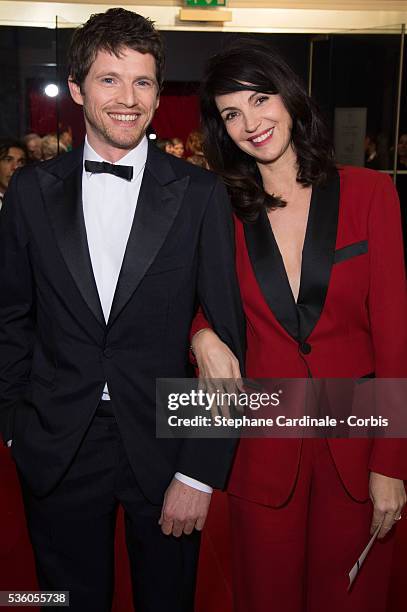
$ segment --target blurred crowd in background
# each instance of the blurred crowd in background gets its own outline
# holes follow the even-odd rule
[[[30,133],[25,136],[22,141],[15,139],[0,139],[0,209],[2,204],[4,195],[13,174],[17,169],[29,163],[36,163],[51,159],[72,149],[72,130],[70,126],[61,128],[58,136],[54,133],[41,136],[35,133]],[[170,138],[157,138],[155,134],[151,135],[153,143],[166,153],[177,157],[204,168],[209,169],[204,153],[202,133],[198,130],[194,130],[189,135],[185,142],[177,136]],[[397,169],[406,172],[397,176],[397,187],[402,207],[402,214],[405,237],[407,241],[407,225],[405,212],[407,208],[407,133],[400,135],[397,151]],[[373,169],[385,168],[383,160],[391,155],[392,151],[384,151],[380,139],[369,133],[365,139],[365,167]]]
[[[6,138],[0,140],[0,209],[2,204],[3,198],[13,173],[19,168],[29,163],[36,163],[51,159],[72,149],[72,128],[62,128],[58,136],[54,133],[41,136],[35,133],[29,133],[21,140]],[[185,143],[178,137],[162,139],[156,138],[153,142],[164,152],[186,160],[191,163],[207,169],[208,165],[203,152],[203,138],[200,131],[194,130],[189,135]]]

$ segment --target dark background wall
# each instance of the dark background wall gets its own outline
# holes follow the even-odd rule
[[[206,60],[227,45],[233,40],[243,38],[253,38],[262,40],[284,55],[286,59],[305,81],[308,74],[308,61],[309,35],[290,35],[273,34],[257,35],[208,32],[163,32],[167,61],[166,77],[170,81],[200,81]]]
[[[315,44],[314,61],[313,94],[331,121],[335,106],[368,106],[368,130],[374,133],[385,132],[387,139],[393,140],[400,37],[396,35],[375,35],[366,36],[354,35],[335,35]],[[65,58],[72,30],[66,29],[59,30],[40,28],[0,27],[0,136],[21,136],[31,129],[31,118],[30,97],[33,91],[43,97],[43,86],[48,82],[55,82],[58,78],[63,89],[67,73]],[[167,61],[166,75],[169,90],[186,93],[194,91],[194,85],[199,83],[206,60],[234,38],[252,35],[265,41],[282,54],[302,78],[307,83],[310,35],[281,34],[247,35],[224,33],[196,32],[163,32]],[[407,100],[403,95],[401,131],[407,131]],[[64,115],[60,112],[59,122],[64,124]],[[55,105],[48,100],[47,110]],[[62,95],[67,96],[66,88]]]

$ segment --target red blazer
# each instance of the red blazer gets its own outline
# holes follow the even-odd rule
[[[313,188],[304,246],[300,289],[297,305],[294,300],[279,251],[265,213],[253,224],[236,223],[236,264],[247,324],[247,346],[246,375],[251,378],[287,377],[356,378],[374,374],[378,378],[407,378],[407,297],[399,202],[391,178],[374,171],[344,166],[325,188]],[[294,487],[301,453],[301,439],[242,439],[237,452],[228,487],[231,494],[266,505],[279,506],[286,502]],[[368,470],[407,480],[407,439],[353,439],[330,439],[328,443],[339,474],[346,489],[357,500],[368,499]],[[195,320],[194,331],[206,325],[200,313]]]

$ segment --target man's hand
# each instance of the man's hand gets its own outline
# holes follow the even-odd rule
[[[207,516],[212,495],[189,486],[174,478],[165,493],[163,506],[159,523],[164,534],[168,535],[172,534],[176,537],[180,537],[182,533],[191,534],[194,528],[200,531],[203,527]]]
[[[373,503],[374,508],[371,526],[371,534],[373,534],[377,527],[384,521],[378,535],[378,538],[383,538],[390,530],[395,523],[399,518],[406,503],[406,493],[403,481],[398,479],[385,476],[371,471],[370,478],[370,497]]]

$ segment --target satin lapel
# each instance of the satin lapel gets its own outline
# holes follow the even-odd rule
[[[339,173],[337,171],[324,187],[314,187],[311,202],[302,258],[301,282],[297,304],[299,316],[299,338],[302,342],[310,335],[321,315],[328,289],[331,272],[334,261],[339,211],[340,185]]]
[[[259,286],[268,305],[279,322],[291,336],[297,339],[299,332],[298,314],[295,303],[285,270],[282,258],[269,223],[266,211],[262,209],[256,222],[244,225],[245,238],[250,260]]]
[[[52,171],[42,170],[40,165],[37,170],[48,215],[52,225],[58,245],[67,266],[84,300],[100,324],[105,327],[104,318],[94,277],[88,246],[82,206],[82,154],[79,161],[67,174],[66,169],[61,163],[62,168],[52,167]]]
[[[177,180],[168,161],[164,155],[152,152],[150,146],[149,157],[144,174],[131,231],[129,237],[108,323],[111,325],[129,300],[154,260],[166,237],[179,210],[186,190],[189,183],[189,176]]]

